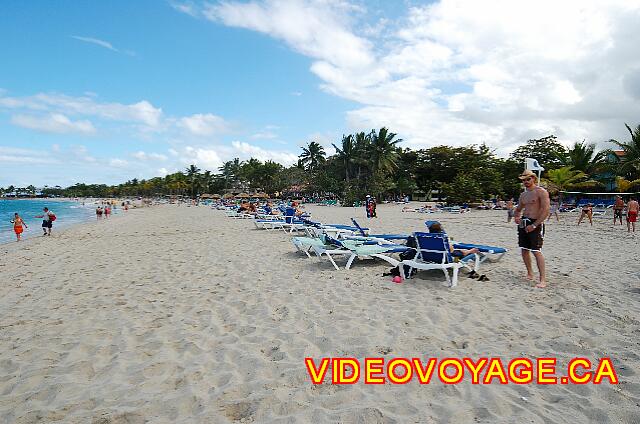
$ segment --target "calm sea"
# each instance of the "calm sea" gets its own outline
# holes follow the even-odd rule
[[[19,213],[29,228],[22,233],[23,238],[28,238],[42,235],[41,224],[43,220],[33,217],[36,215],[41,215],[45,206],[49,208],[57,217],[53,224],[53,231],[95,218],[95,205],[89,202],[85,207],[80,203],[68,201],[52,201],[36,199],[32,200],[0,200],[0,243],[5,243],[11,241],[15,241],[15,235],[11,222],[15,212]]]

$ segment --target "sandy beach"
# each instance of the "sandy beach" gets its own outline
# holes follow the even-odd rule
[[[479,282],[461,276],[458,288],[446,288],[441,271],[423,272],[399,285],[381,275],[391,267],[382,261],[357,261],[349,272],[296,252],[287,234],[257,230],[249,220],[233,220],[210,208],[167,205],[135,210],[109,220],[79,225],[48,237],[0,245],[0,422],[15,423],[223,423],[227,422],[454,423],[636,423],[640,422],[640,242],[619,226],[613,228],[609,217],[576,227],[577,216],[564,214],[561,223],[549,222],[545,242],[549,287],[541,291],[525,280],[514,224],[506,224],[506,211],[475,211],[461,215],[402,213],[399,205],[379,205],[377,219],[366,222],[363,209],[306,206],[317,220],[346,224],[354,216],[377,232],[399,233],[424,230],[424,219],[438,218],[455,240],[507,247],[507,256],[482,268],[491,281]],[[467,381],[460,384],[354,385],[311,385],[304,357],[386,357],[556,357],[562,365],[577,356],[612,359],[621,382],[617,385],[473,385]]]

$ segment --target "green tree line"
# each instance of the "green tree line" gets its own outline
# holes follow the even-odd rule
[[[446,199],[451,203],[473,202],[494,197],[509,198],[517,196],[521,189],[517,176],[522,172],[524,159],[528,157],[535,158],[546,169],[542,181],[550,190],[605,191],[607,187],[623,192],[640,191],[640,124],[634,129],[625,124],[630,136],[628,141],[608,140],[613,148],[597,151],[594,143],[578,142],[567,148],[552,135],[539,139],[533,139],[516,148],[508,158],[500,158],[485,144],[461,147],[443,146],[415,150],[401,147],[397,135],[386,128],[346,135],[338,142],[333,144],[335,154],[327,155],[323,146],[314,140],[303,147],[297,164],[287,167],[272,161],[263,162],[254,158],[244,161],[237,158],[226,162],[216,171],[203,170],[192,164],[185,171],[145,180],[133,179],[119,185],[89,184],[78,183],[69,187],[46,187],[42,194],[75,197],[102,197],[180,195],[194,198],[204,193],[219,194],[229,191],[265,192],[271,195],[326,197],[339,197],[344,205],[349,205],[370,193],[380,199],[414,194],[418,192]],[[13,192],[15,187],[10,186],[0,192]]]

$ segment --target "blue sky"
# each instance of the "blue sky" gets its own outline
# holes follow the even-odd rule
[[[0,15],[0,161],[0,185],[69,185],[76,182],[119,183],[131,178],[146,178],[184,169],[190,162],[213,171],[227,159],[256,157],[291,164],[304,144],[315,139],[328,149],[346,133],[387,126],[405,140],[405,147],[421,148],[440,144],[459,145],[486,142],[502,156],[527,139],[554,133],[565,143],[584,139],[601,144],[611,138],[626,139],[623,122],[638,125],[640,89],[640,60],[628,54],[639,35],[632,22],[638,22],[640,6],[637,0],[602,5],[589,1],[569,1],[562,8],[546,1],[512,7],[498,2],[426,1],[267,0],[211,2],[158,0],[127,2],[4,2]],[[584,36],[585,25],[592,33]]]

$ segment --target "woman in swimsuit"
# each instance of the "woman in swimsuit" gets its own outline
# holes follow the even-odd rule
[[[592,208],[593,208],[591,203],[588,203],[582,207],[581,215],[580,217],[577,225],[580,225],[581,222],[584,217],[587,216],[591,225],[593,225],[592,216]]]
[[[29,228],[26,224],[18,214],[19,213],[15,213],[14,215],[14,219],[10,222],[14,224],[14,231],[16,235],[18,243],[20,240],[21,242],[21,235],[24,229],[22,228]]]

